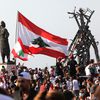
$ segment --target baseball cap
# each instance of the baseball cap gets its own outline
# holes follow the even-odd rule
[[[21,72],[18,77],[21,78],[29,80],[31,80],[31,76],[29,72]]]
[[[0,94],[0,100],[15,100],[10,97],[6,95]]]

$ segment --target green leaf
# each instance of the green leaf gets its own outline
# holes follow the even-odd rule
[[[19,52],[19,56],[20,56],[24,57],[24,53],[21,49]]]

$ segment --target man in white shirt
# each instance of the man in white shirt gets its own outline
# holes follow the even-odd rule
[[[79,83],[75,76],[74,77],[74,78],[72,82],[73,86],[73,91],[76,97],[80,96],[79,95]]]
[[[85,70],[86,76],[90,76],[92,74],[93,76],[96,72],[95,64],[94,63],[94,59],[91,59],[89,64],[90,65],[86,66]]]
[[[90,76],[91,75],[90,68],[90,64],[87,66],[86,66],[85,70],[86,76]]]

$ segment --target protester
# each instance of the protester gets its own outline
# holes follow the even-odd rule
[[[18,77],[17,82],[19,83],[16,84],[16,88],[18,89],[16,89],[14,94],[13,95],[15,100],[29,100],[33,100],[34,96],[35,98],[36,92],[32,87],[31,89],[31,76],[29,72],[21,72],[19,76]],[[17,97],[17,98],[16,99],[16,97]],[[27,99],[25,99],[25,98],[26,98]]]
[[[73,78],[72,85],[73,83],[73,91],[76,97],[78,98],[79,96],[79,83],[75,75]]]
[[[69,68],[69,72],[70,76],[75,76],[76,74],[76,67],[77,63],[75,59],[74,60],[74,56],[72,55],[70,60],[69,60],[67,64]]]
[[[2,72],[0,80],[0,87],[8,91],[6,92],[15,100],[57,100],[55,99],[59,100],[58,97],[61,98],[63,99],[61,100],[76,100],[74,99],[83,100],[91,100],[97,98],[99,98],[99,87],[98,87],[100,84],[100,72],[99,70],[96,74],[96,71],[93,75],[93,71],[92,71],[91,70],[89,75],[85,75],[84,73],[84,77],[82,72],[81,74],[81,69],[79,65],[75,63],[72,65],[76,68],[73,69],[76,70],[74,75],[71,74],[68,67],[70,66],[64,66],[60,61],[62,60],[58,60],[56,65],[54,68],[53,65],[50,69],[46,67],[44,69],[38,68],[29,68],[20,64],[16,65],[16,72],[12,71],[9,74],[6,69],[6,68],[2,67],[5,69]],[[89,66],[99,66],[100,64],[99,62],[97,63],[92,62]],[[85,71],[84,69],[83,71]],[[92,74],[90,73],[92,72]]]

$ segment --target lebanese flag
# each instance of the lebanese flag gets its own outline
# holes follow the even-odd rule
[[[27,61],[28,59],[28,54],[24,53],[24,52],[21,45],[22,45],[22,43],[20,39],[21,38],[19,38],[14,47],[12,51],[12,55],[13,54],[15,58],[18,58],[24,61]]]
[[[12,51],[12,55],[13,54],[15,58],[19,58],[23,60],[27,60],[27,56],[26,58],[25,55],[40,54],[43,54],[48,56],[56,58],[61,57],[66,57],[67,47],[68,44],[67,39],[62,38],[58,36],[52,34],[40,28],[34,24],[25,17],[19,12],[18,11],[18,15],[17,30],[17,40],[18,40],[16,44],[15,45],[15,46]]]

